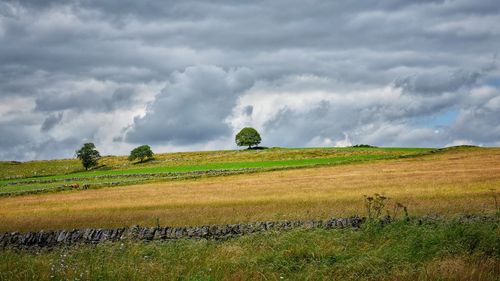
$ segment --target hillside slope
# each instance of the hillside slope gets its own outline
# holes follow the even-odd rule
[[[318,165],[340,164],[381,159],[389,159],[430,152],[430,149],[408,148],[318,148],[296,149],[274,148],[259,150],[238,150],[174,153],[157,154],[154,160],[143,163],[130,163],[125,156],[108,156],[101,159],[97,168],[85,172],[77,160],[66,160],[32,161],[23,163],[11,162],[0,162],[0,195],[23,194],[67,190],[74,186],[89,188],[94,188],[183,179],[245,173],[268,170],[285,169],[297,167],[308,167]]]
[[[193,225],[274,219],[324,218],[364,213],[363,196],[381,193],[391,198],[390,205],[399,202],[409,207],[411,214],[437,214],[451,215],[459,213],[493,212],[495,208],[491,190],[500,187],[500,148],[482,149],[454,149],[424,156],[332,166],[320,167],[178,181],[89,190],[0,198],[0,231],[98,227],[117,227],[137,224],[154,226],[158,221],[163,225]]]

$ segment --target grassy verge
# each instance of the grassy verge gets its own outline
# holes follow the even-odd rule
[[[413,222],[398,222],[387,226],[367,225],[360,230],[346,229],[342,230],[302,229],[285,232],[260,233],[226,241],[188,240],[144,243],[134,242],[60,248],[51,251],[43,250],[35,252],[9,250],[0,252],[0,280],[288,280],[497,280],[500,273],[500,229],[498,219],[494,221],[481,221],[461,222],[453,220],[427,223],[420,225]]]

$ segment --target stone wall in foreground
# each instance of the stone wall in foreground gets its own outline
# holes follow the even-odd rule
[[[279,231],[288,230],[296,228],[322,228],[326,229],[341,228],[359,228],[365,219],[356,216],[345,218],[334,218],[326,220],[296,221],[275,221],[240,224],[193,226],[194,227],[142,227],[136,226],[129,228],[103,229],[82,229],[51,231],[43,231],[23,233],[16,232],[8,233],[0,233],[0,248],[21,248],[50,247],[79,244],[95,244],[107,241],[140,240],[146,241],[155,240],[167,240],[191,238],[194,239],[226,239],[252,233],[268,231]]]

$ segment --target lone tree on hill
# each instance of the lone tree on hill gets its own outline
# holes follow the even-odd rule
[[[92,167],[96,166],[98,163],[98,159],[101,157],[99,153],[95,148],[95,145],[92,143],[85,143],[82,148],[76,151],[76,154],[77,158],[81,160],[84,167],[87,170]]]
[[[248,146],[249,150],[252,146],[257,146],[261,141],[261,137],[257,131],[253,128],[249,127],[245,127],[236,135],[235,140],[237,145],[240,146]]]
[[[141,163],[147,158],[149,159],[153,158],[153,153],[149,145],[142,145],[132,150],[129,157],[128,156],[129,161],[132,161],[136,159],[139,159]]]

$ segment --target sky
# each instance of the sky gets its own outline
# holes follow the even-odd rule
[[[263,146],[276,147],[348,146],[355,144],[407,147],[440,147],[465,144],[500,147],[500,74],[498,53],[500,49],[500,1],[496,0],[379,0],[320,1],[312,0],[233,1],[81,0],[31,0],[22,1],[0,0],[0,160],[19,160],[71,158],[83,143],[94,142],[102,155],[115,154],[126,155],[136,146],[148,144],[157,152],[226,149],[235,149],[234,135],[243,127],[252,126],[261,133]]]

